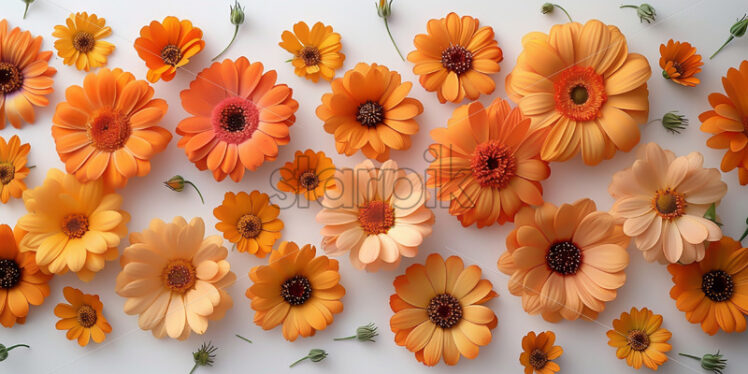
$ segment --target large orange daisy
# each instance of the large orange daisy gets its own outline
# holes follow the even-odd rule
[[[423,106],[417,99],[406,97],[412,87],[411,82],[401,82],[400,74],[382,65],[359,63],[355,68],[345,73],[344,77],[335,80],[331,83],[332,93],[323,94],[321,105],[316,110],[317,115],[324,123],[324,131],[335,136],[336,150],[349,156],[360,150],[367,157],[382,162],[389,159],[390,149],[403,150],[410,148],[411,144],[410,136],[418,132],[419,125],[414,118],[423,112]]]
[[[415,64],[413,72],[420,76],[419,81],[427,91],[436,92],[440,102],[460,102],[465,98],[475,100],[482,94],[491,94],[495,88],[495,83],[489,75],[499,72],[499,64],[503,59],[503,54],[494,37],[494,30],[489,26],[480,26],[478,19],[468,16],[461,17],[454,13],[449,13],[445,18],[429,20],[427,24],[427,34],[417,34],[414,39],[416,50],[409,53],[406,59]]]
[[[487,108],[476,102],[457,108],[448,122],[447,128],[438,128],[431,131],[431,136],[438,143],[430,145],[429,152],[434,158],[428,169],[427,187],[440,189],[437,199],[450,202],[449,213],[459,218],[464,227],[476,223],[480,228],[497,222],[501,224],[514,220],[514,216],[519,209],[528,205],[542,205],[542,187],[539,182],[548,178],[550,171],[547,162],[541,160],[539,154],[544,135],[542,131],[529,131],[530,120],[522,115],[517,108],[512,109],[506,101],[498,98]]]
[[[498,263],[499,270],[511,276],[508,287],[511,294],[521,296],[523,309],[530,314],[541,314],[546,321],[555,322],[560,320],[593,319],[605,309],[605,303],[616,298],[618,288],[622,287],[626,279],[624,271],[630,261],[626,250],[630,239],[624,235],[621,225],[608,213],[596,211],[595,203],[589,199],[581,199],[572,204],[563,204],[559,208],[549,203],[537,208],[527,207],[520,210],[515,217],[515,229],[509,233],[506,239],[507,251],[502,254]]]
[[[53,120],[52,132],[60,159],[64,162],[68,173],[73,174],[83,183],[103,179],[107,188],[123,188],[130,177],[147,175],[151,168],[150,159],[165,149],[172,137],[171,133],[158,125],[169,107],[163,99],[153,99],[154,90],[146,81],[138,80],[131,74],[118,69],[111,70],[103,68],[87,75],[82,86],[72,85],[66,91],[66,101],[58,103]]]
[[[187,64],[190,58],[203,50],[205,43],[202,39],[203,34],[201,29],[194,27],[189,20],[181,20],[172,16],[168,16],[162,22],[152,21],[149,26],[144,26],[140,31],[140,37],[136,39],[134,46],[140,58],[144,60],[148,68],[147,77],[148,81],[154,83],[161,79],[168,81],[172,80],[176,74],[177,69]]]
[[[35,119],[34,106],[43,107],[49,104],[47,96],[53,92],[53,78],[57,70],[47,64],[54,53],[50,51],[40,51],[42,40],[41,36],[33,37],[29,31],[22,31],[18,27],[8,30],[7,20],[3,19],[0,22],[0,129],[4,128],[7,122],[11,123],[15,128],[21,128],[23,122],[34,123]]]
[[[4,138],[0,136],[0,201],[4,204],[8,202],[11,197],[15,198],[19,198],[27,187],[23,180],[27,177],[30,171],[26,164],[28,154],[30,150],[30,145],[26,143],[22,144],[19,137],[14,134],[7,143]]]
[[[638,54],[629,54],[626,39],[617,27],[604,24],[597,20],[591,20],[583,25],[576,22],[553,26],[548,34],[533,32],[522,38],[523,50],[519,56],[515,68],[506,78],[506,90],[508,95],[532,121],[532,129],[550,129],[541,151],[542,158],[549,161],[566,161],[581,152],[584,163],[594,166],[603,160],[612,158],[617,150],[630,151],[639,141],[641,135],[637,125],[647,122],[649,107],[647,82],[652,72],[646,57]]]
[[[702,123],[700,130],[712,135],[707,142],[708,147],[716,149],[726,149],[721,165],[722,171],[727,172],[737,168],[740,185],[748,185],[748,60],[744,60],[740,65],[739,69],[730,68],[722,81],[725,93],[713,93],[708,96],[709,102],[713,109],[700,114],[699,119]]]
[[[242,179],[246,169],[254,171],[265,161],[275,160],[278,153],[278,146],[287,144],[290,140],[289,127],[294,124],[298,102],[292,98],[293,90],[284,84],[276,84],[277,74],[274,69],[263,73],[263,66],[260,62],[251,63],[243,56],[234,61],[229,59],[213,64],[199,73],[188,89],[181,91],[182,107],[192,115],[179,123],[175,132],[182,136],[178,144],[199,170],[210,170],[218,182],[229,176],[237,183]]]

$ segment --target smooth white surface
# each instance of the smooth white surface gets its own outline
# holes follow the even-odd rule
[[[0,364],[0,373],[187,373],[192,365],[191,352],[208,339],[219,347],[215,367],[198,369],[197,373],[325,373],[340,372],[375,373],[520,373],[521,338],[529,331],[553,330],[566,353],[558,361],[564,373],[633,373],[607,344],[606,330],[622,311],[645,306],[664,316],[664,326],[673,332],[671,361],[659,370],[664,373],[701,373],[698,362],[676,356],[675,352],[704,353],[720,349],[729,359],[728,373],[746,372],[748,343],[745,334],[705,335],[699,326],[688,323],[668,295],[672,282],[664,266],[646,263],[632,246],[627,283],[594,323],[581,321],[551,324],[523,312],[519,298],[507,293],[507,277],[496,269],[496,261],[504,249],[504,238],[513,225],[463,228],[444,208],[438,208],[434,234],[426,239],[417,258],[405,261],[395,272],[367,273],[356,271],[344,256],[341,260],[342,282],[346,289],[345,309],[326,330],[292,343],[284,341],[279,328],[267,332],[252,323],[253,312],[244,293],[249,284],[247,270],[266,261],[237,252],[229,253],[232,269],[240,279],[228,290],[236,303],[223,320],[211,323],[205,336],[192,335],[187,341],[159,340],[138,329],[136,317],[122,313],[123,299],[113,291],[119,264],[113,261],[87,285],[70,273],[51,280],[52,294],[41,307],[32,307],[26,324],[0,330],[0,343],[29,343],[33,349],[13,351],[10,358]],[[341,33],[346,61],[339,75],[360,61],[382,63],[415,83],[410,95],[422,101],[426,110],[418,119],[421,126],[410,150],[391,153],[401,166],[423,171],[427,163],[421,155],[431,141],[428,130],[444,126],[456,104],[439,104],[435,94],[424,91],[412,73],[412,64],[398,59],[372,1],[292,0],[258,1],[243,0],[248,14],[236,42],[224,57],[233,59],[242,55],[278,71],[279,81],[292,87],[300,105],[289,145],[282,147],[277,161],[245,175],[243,182],[215,182],[209,172],[199,172],[176,146],[177,136],[165,152],[154,157],[152,171],[146,178],[132,179],[124,190],[124,208],[132,214],[131,231],[142,231],[152,218],[204,217],[209,234],[217,234],[212,208],[221,203],[225,191],[273,191],[268,180],[273,170],[292,158],[296,149],[324,150],[339,167],[351,167],[364,159],[360,153],[350,158],[335,153],[333,136],[325,133],[314,111],[330,84],[324,81],[315,84],[294,75],[287,52],[279,47],[280,34],[301,19],[311,25],[319,19]],[[723,152],[706,148],[707,135],[699,131],[698,114],[709,108],[706,97],[709,92],[723,92],[720,77],[746,57],[748,38],[737,39],[712,61],[707,60],[698,88],[684,88],[660,78],[658,45],[672,38],[693,43],[706,57],[723,43],[736,16],[748,10],[741,0],[683,0],[651,1],[659,14],[656,24],[641,24],[632,9],[618,9],[619,1],[566,1],[562,4],[579,22],[594,18],[617,25],[627,37],[629,50],[646,55],[654,71],[649,82],[652,119],[677,109],[691,120],[691,126],[680,136],[669,135],[658,123],[642,126],[642,143],[654,141],[680,155],[693,151],[703,152],[707,167],[718,167]],[[394,277],[432,252],[460,255],[467,264],[478,263],[501,297],[489,303],[500,319],[492,341],[475,360],[462,359],[457,367],[426,367],[416,361],[413,354],[395,344],[388,324],[391,313],[388,303]],[[114,34],[107,39],[117,46],[107,66],[120,67],[145,80],[146,67],[131,47],[142,26],[170,15],[189,19],[204,31],[206,47],[173,81],[155,83],[156,95],[169,101],[169,112],[161,125],[172,131],[184,116],[178,94],[228,41],[234,29],[228,19],[229,1],[201,0],[36,0],[26,21],[21,19],[24,4],[19,0],[3,0],[0,4],[0,17],[7,18],[11,27],[18,26],[44,37],[43,49],[52,50],[52,29],[74,11],[87,11],[105,17]],[[493,28],[504,55],[494,94],[480,99],[485,103],[504,95],[504,78],[516,62],[522,36],[531,31],[548,31],[553,24],[567,21],[561,12],[540,15],[542,1],[396,0],[390,27],[404,54],[413,49],[413,36],[425,32],[428,19],[443,17],[450,11],[474,16]],[[612,175],[632,163],[633,153],[620,153],[596,167],[586,167],[578,157],[568,163],[552,163],[552,177],[544,183],[545,200],[558,204],[590,196],[602,211],[609,209],[613,201],[606,191]],[[55,328],[54,305],[63,300],[62,287],[69,285],[100,295],[113,330],[104,343],[81,348]],[[37,165],[26,182],[31,186],[40,185],[48,168],[61,166],[49,128],[55,105],[62,100],[65,87],[82,83],[84,75],[55,56],[50,63],[58,69],[50,107],[37,110],[37,123],[19,130],[7,128],[0,132],[6,139],[15,133],[32,145],[29,163]],[[748,188],[737,185],[737,171],[722,175],[730,189],[718,211],[727,235],[740,236],[745,226]],[[319,226],[313,218],[320,207],[313,205],[307,209],[292,208],[280,212],[285,224],[282,239],[319,245]],[[178,172],[198,184],[207,199],[204,206],[191,191],[179,194],[167,190],[160,183]],[[334,342],[331,338],[351,334],[357,326],[372,321],[380,327],[381,335],[376,343]],[[288,365],[312,348],[325,348],[331,355],[321,363],[307,362],[289,371]],[[19,199],[0,207],[0,222],[12,224],[26,211]],[[254,340],[252,345],[233,337],[236,332]]]

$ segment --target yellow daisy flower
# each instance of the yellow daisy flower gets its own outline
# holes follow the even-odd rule
[[[335,74],[335,70],[341,67],[346,56],[339,51],[343,48],[340,42],[341,37],[339,33],[333,32],[332,26],[327,26],[320,22],[315,23],[311,29],[305,22],[298,22],[293,27],[293,31],[284,31],[281,36],[282,40],[278,45],[294,55],[291,61],[295,69],[295,74],[318,83],[320,77],[331,82]]]
[[[74,65],[79,70],[88,71],[92,68],[101,67],[107,65],[107,57],[116,47],[111,43],[101,40],[111,34],[111,28],[105,25],[105,19],[92,14],[90,16],[85,12],[72,14],[66,20],[66,26],[60,25],[55,26],[52,36],[58,38],[54,43],[54,47],[58,52],[58,56],[63,58],[63,63],[67,65]]]
[[[257,191],[253,191],[249,194],[242,192],[235,194],[231,192],[226,193],[222,204],[214,209],[214,216],[220,221],[215,225],[216,229],[222,232],[225,238],[236,245],[238,251],[253,254],[261,258],[266,256],[271,251],[274,244],[280,237],[284,224],[278,217],[280,210],[278,206],[269,202],[269,195]]]

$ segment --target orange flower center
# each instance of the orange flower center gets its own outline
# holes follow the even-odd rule
[[[511,179],[515,174],[517,168],[516,159],[509,148],[495,141],[481,144],[476,147],[471,163],[472,174],[478,181],[481,186],[501,189],[507,186]]]
[[[182,53],[178,46],[173,44],[165,45],[161,51],[160,56],[164,63],[172,66],[176,66],[182,59]]]
[[[15,173],[15,169],[14,165],[8,162],[2,162],[0,165],[0,184],[5,185],[9,184],[14,179]]]
[[[318,64],[321,60],[321,56],[320,52],[318,48],[314,46],[305,46],[299,51],[298,55],[304,62],[306,66],[313,66]]]
[[[254,215],[250,214],[242,215],[237,223],[237,229],[240,234],[245,238],[249,239],[257,237],[261,233],[262,229],[262,222],[260,218]]]
[[[184,293],[194,287],[196,280],[196,270],[192,262],[182,259],[177,259],[171,261],[164,269],[162,276],[165,286],[174,292],[180,293]]]
[[[82,238],[89,229],[89,220],[85,215],[81,214],[71,214],[64,217],[62,221],[61,230],[69,239]]]
[[[646,332],[638,329],[630,330],[627,336],[627,341],[632,350],[640,352],[646,350],[650,343],[650,339]]]
[[[297,275],[284,281],[281,286],[281,297],[288,303],[295,306],[304,304],[305,302],[311,298],[312,290],[310,281],[305,277],[301,275]]]
[[[603,105],[607,101],[607,97],[602,76],[596,73],[593,68],[589,67],[572,66],[562,72],[554,84],[555,97],[554,95],[556,108],[561,114],[568,118],[579,121],[588,121],[597,118]]]
[[[113,152],[123,147],[127,142],[132,132],[128,117],[110,108],[104,108],[95,114],[87,130],[88,136],[95,148],[105,152]]]
[[[447,329],[453,327],[462,319],[463,313],[463,309],[458,299],[452,295],[444,293],[436,296],[431,299],[427,307],[427,314],[432,323],[442,328]]]
[[[573,275],[577,273],[582,262],[582,251],[573,243],[569,241],[563,241],[561,242],[557,242],[551,245],[545,257],[547,266],[553,271],[562,275]]]
[[[529,363],[534,369],[539,370],[543,369],[546,365],[549,360],[547,354],[540,349],[536,348],[530,353],[529,358]]]
[[[379,124],[384,120],[384,109],[379,103],[369,100],[359,106],[357,112],[356,116],[356,120],[363,125],[369,128],[375,127]]]
[[[314,170],[309,170],[302,173],[299,177],[298,181],[299,185],[305,189],[310,191],[316,189],[320,183],[319,178]]]
[[[462,46],[458,45],[452,45],[443,51],[441,55],[441,62],[444,68],[458,75],[460,75],[468,71],[472,68],[473,60],[473,54],[469,50]]]
[[[674,190],[668,188],[664,190],[658,190],[653,200],[653,205],[657,213],[663,218],[668,220],[682,216],[685,212],[686,204],[684,196]]]
[[[721,270],[715,270],[704,274],[702,277],[702,283],[701,288],[705,295],[711,300],[715,302],[723,302],[731,299],[734,292],[735,284],[732,276],[726,272]]]
[[[20,89],[23,84],[24,78],[20,70],[16,65],[9,63],[4,62],[0,62],[0,93],[5,94],[9,94],[14,92]]]
[[[20,282],[22,273],[21,269],[15,261],[11,259],[0,259],[0,289],[12,289]]]
[[[388,204],[380,200],[374,200],[359,208],[359,215],[358,219],[361,226],[366,233],[370,235],[376,235],[382,233],[387,233],[390,228],[394,225],[395,218],[394,209]]]
[[[220,140],[232,144],[240,144],[252,137],[252,135],[257,129],[260,120],[259,109],[254,103],[246,99],[239,97],[230,97],[225,99],[214,108],[211,117],[212,124],[216,137]]]
[[[80,325],[85,328],[89,328],[93,326],[96,322],[98,318],[97,314],[94,308],[87,304],[83,304],[78,308],[77,315],[77,320]]]
[[[72,43],[74,48],[78,51],[82,53],[87,53],[93,50],[96,41],[94,37],[91,33],[83,31],[78,31],[73,37]]]

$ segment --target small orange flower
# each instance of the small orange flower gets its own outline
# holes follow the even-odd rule
[[[19,136],[13,135],[8,142],[0,135],[0,201],[4,204],[8,202],[11,197],[16,198],[20,198],[23,192],[27,187],[23,180],[28,176],[30,169],[26,166],[27,160],[27,156],[30,150],[30,145],[26,143],[21,144]]]
[[[281,36],[282,40],[278,45],[294,55],[291,61],[295,69],[295,75],[318,82],[320,77],[331,82],[335,74],[335,70],[341,67],[346,56],[341,52],[342,46],[340,42],[341,37],[339,33],[333,32],[332,26],[327,26],[320,22],[314,24],[311,30],[305,22],[299,22],[293,25],[293,31],[284,31]]]
[[[105,19],[94,14],[89,15],[86,11],[69,15],[66,21],[66,26],[56,25],[52,36],[58,38],[53,45],[58,52],[58,56],[63,58],[63,63],[67,65],[74,65],[79,70],[88,70],[106,65],[108,56],[115,49],[114,45],[101,39],[110,35],[112,31],[106,24]]]
[[[251,195],[241,191],[237,194],[230,192],[226,193],[222,204],[213,210],[214,215],[219,221],[215,228],[222,232],[225,238],[236,245],[239,252],[246,252],[262,258],[270,253],[274,244],[281,236],[281,231],[285,225],[278,217],[280,210],[278,206],[269,202],[269,195],[252,190]]]
[[[423,106],[417,99],[406,97],[412,87],[411,82],[401,82],[400,74],[382,65],[359,63],[355,68],[346,72],[344,76],[332,82],[332,93],[323,94],[321,105],[316,110],[317,115],[324,123],[324,128],[327,133],[334,134],[337,152],[350,156],[360,150],[366,157],[383,162],[390,158],[390,149],[405,150],[411,147],[410,136],[418,132],[419,127],[414,118],[423,112]]]
[[[639,370],[643,365],[653,370],[657,369],[669,359],[665,353],[670,351],[672,347],[668,342],[672,335],[670,331],[661,327],[663,319],[661,315],[655,314],[647,308],[638,309],[632,307],[629,313],[623,312],[619,319],[613,320],[613,329],[606,332],[609,339],[608,345],[617,348],[616,355],[619,359],[625,359],[628,365]]]
[[[326,157],[324,152],[314,152],[311,148],[303,152],[296,150],[293,162],[287,162],[280,170],[281,179],[277,185],[278,189],[285,192],[290,192],[302,195],[309,201],[315,201],[324,196],[327,190],[336,187],[333,178],[335,171],[335,166],[330,158]]]
[[[660,56],[659,65],[663,70],[662,74],[665,79],[669,79],[681,85],[692,87],[698,85],[701,81],[694,76],[701,71],[702,62],[701,55],[696,54],[696,49],[686,42],[674,42],[671,38],[667,44],[660,44]]]
[[[499,63],[503,60],[503,54],[494,37],[494,30],[488,26],[480,27],[478,19],[468,16],[459,17],[456,13],[449,13],[445,18],[428,20],[427,34],[417,34],[414,39],[416,50],[409,53],[406,59],[415,64],[413,72],[420,76],[419,82],[427,91],[436,92],[440,102],[460,102],[465,98],[475,100],[482,94],[491,94],[495,88],[495,83],[489,75],[500,71]]]
[[[536,335],[532,330],[522,340],[522,345],[523,351],[520,355],[520,363],[525,367],[524,374],[552,374],[558,372],[561,368],[553,360],[559,358],[563,353],[563,348],[554,344],[556,336],[552,331],[542,332]]]
[[[112,327],[107,321],[103,314],[103,305],[98,295],[83,294],[80,290],[70,287],[64,287],[63,292],[64,296],[69,304],[59,303],[54,310],[55,315],[61,319],[56,324],[57,330],[67,330],[67,338],[70,340],[77,340],[80,346],[87,346],[91,338],[96,343],[100,343],[104,341],[107,333],[112,332]]]
[[[134,46],[140,58],[144,60],[148,69],[147,78],[150,82],[154,83],[161,79],[168,81],[172,80],[176,74],[176,69],[187,64],[190,58],[203,50],[205,43],[202,39],[203,34],[201,29],[194,27],[189,20],[181,20],[172,16],[167,16],[162,23],[153,20],[149,26],[145,26],[141,29],[139,38],[135,41]]]

